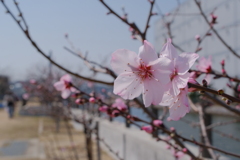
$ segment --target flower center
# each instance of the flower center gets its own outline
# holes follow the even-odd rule
[[[70,89],[72,85],[72,83],[67,81],[64,81],[64,82],[66,89]]]
[[[174,68],[173,74],[172,72],[170,79],[171,79],[171,82],[174,78],[174,77],[178,75],[178,72],[176,68]]]
[[[152,76],[152,71],[154,70],[151,70],[151,66],[147,66],[144,64],[142,62],[138,69],[137,74],[142,80],[146,79],[147,78],[151,79],[153,75]]]

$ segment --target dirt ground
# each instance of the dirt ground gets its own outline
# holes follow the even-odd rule
[[[84,134],[73,129],[68,122],[68,124],[70,127],[70,131],[72,136],[69,136],[65,121],[61,121],[60,128],[59,132],[56,132],[55,122],[49,117],[40,117],[18,116],[17,113],[13,119],[9,119],[6,111],[4,109],[0,111],[0,118],[1,116],[0,125],[0,140],[6,140],[31,139],[35,138],[39,139],[43,144],[44,142],[46,156],[47,156],[46,160],[87,160],[85,142],[85,138]],[[101,151],[101,156],[102,160],[113,160],[103,151]],[[95,143],[93,141],[93,150],[94,160],[96,160],[97,151]],[[13,159],[16,160],[21,160],[19,159]],[[38,160],[36,159],[30,159],[33,160]],[[30,105],[32,104],[27,104]]]

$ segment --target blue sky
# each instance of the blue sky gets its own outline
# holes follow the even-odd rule
[[[88,51],[90,59],[101,62],[114,51],[121,48],[125,48],[137,52],[141,44],[139,41],[130,39],[129,27],[112,15],[106,15],[107,9],[97,0],[53,0],[49,1],[45,0],[18,0],[19,4],[28,23],[30,30],[30,34],[44,52],[48,53],[52,50],[54,60],[76,72],[86,75],[90,75],[89,72],[83,71],[84,66],[80,60],[71,55],[62,48],[69,45],[64,37],[67,32],[76,49],[84,53]],[[48,61],[45,59],[33,48],[10,16],[5,13],[5,9],[0,4],[0,19],[1,23],[0,32],[0,74],[8,74],[13,80],[24,79],[26,74],[38,66],[43,65],[47,65]],[[145,25],[150,5],[147,0],[105,0],[114,10],[120,14],[122,14],[121,8],[124,6],[127,13],[129,21],[134,21],[142,31]],[[165,14],[175,8],[177,4],[175,0],[157,0],[157,4]],[[161,16],[155,16],[150,23],[151,27],[149,30],[147,38],[150,42],[154,43],[154,31],[153,33],[154,24]],[[11,10],[17,13],[15,8],[11,0],[5,0]],[[154,11],[158,13],[158,10],[155,6]],[[110,62],[106,62],[107,66]]]

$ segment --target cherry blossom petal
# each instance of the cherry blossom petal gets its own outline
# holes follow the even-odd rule
[[[178,55],[176,50],[175,48],[171,43],[171,39],[168,39],[167,42],[163,47],[160,53],[161,58],[162,57],[166,57],[172,60],[175,58],[177,58]]]
[[[174,102],[174,98],[173,97],[169,92],[165,92],[163,96],[162,100],[159,105],[164,106],[169,106]]]
[[[72,87],[70,89],[71,92],[79,93],[79,92],[76,88]]]
[[[62,91],[61,95],[63,99],[65,99],[69,97],[71,93],[72,92],[68,89],[66,89]]]
[[[187,85],[190,75],[190,73],[186,72],[188,73],[186,73],[183,75],[179,75],[174,78],[175,82],[176,83],[177,83],[178,88],[185,88]]]
[[[135,75],[135,74],[127,72],[128,73],[123,73],[118,76],[114,82],[114,94],[116,94],[120,96],[125,99],[132,99],[139,96],[142,92],[143,88],[143,85],[141,81],[140,82],[140,78]]]
[[[70,75],[66,74],[67,75],[62,76],[60,80],[61,81],[72,82],[72,79]]]
[[[162,100],[164,92],[166,91],[163,85],[158,81],[152,80],[154,79],[150,80],[146,79],[144,82],[144,84],[143,99],[145,107],[147,107],[151,105],[152,104],[156,105],[160,103]]]
[[[112,69],[118,74],[120,74],[124,72],[130,72],[134,70],[134,68],[137,68],[139,64],[139,62],[138,64],[139,59],[136,53],[125,49],[118,49],[120,50],[116,50],[112,55],[111,62]]]
[[[170,80],[171,68],[173,68],[172,65],[171,60],[167,58],[163,57],[159,58],[157,60],[150,63],[152,71],[153,70],[154,70],[153,73],[153,77],[159,81],[163,84],[167,84]]]
[[[177,83],[175,81],[175,77],[172,81],[172,83],[171,81],[169,85],[171,85],[170,88],[169,93],[174,96],[177,96],[180,92],[180,88],[179,88]]]
[[[157,59],[158,59],[158,57],[153,46],[148,41],[144,40],[144,45],[139,48],[139,56],[145,64],[149,64],[148,63]]]
[[[61,91],[65,89],[65,85],[63,81],[59,81],[55,83],[54,82],[54,86],[57,91]]]
[[[170,108],[169,110],[170,112],[170,117],[171,119],[176,121],[185,116],[190,110],[190,108],[187,95],[187,87],[183,90],[182,90],[180,94],[176,100]]]
[[[181,53],[179,56],[183,58],[187,59],[187,60],[189,64],[189,68],[193,67],[192,66],[199,57],[199,55],[195,53],[188,53],[184,52],[186,53]]]

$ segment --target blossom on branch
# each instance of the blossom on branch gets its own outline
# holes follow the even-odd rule
[[[167,58],[163,57],[159,58],[158,57],[153,47],[149,42],[145,40],[144,45],[140,47],[138,56],[135,52],[133,52],[125,49],[121,49],[116,51],[112,54],[111,65],[114,71],[119,74],[117,78],[114,82],[114,93],[120,96],[125,99],[132,99],[139,96],[142,92],[144,104],[147,107],[153,104],[157,104],[161,102],[164,92],[168,89],[164,86],[170,82],[170,66],[171,60]]]
[[[196,60],[197,58],[198,60],[199,55],[195,53],[183,53],[179,55],[178,55],[176,50],[174,46],[171,43],[171,39],[168,39],[167,43],[164,45],[160,54],[161,57],[166,57],[170,59],[171,61],[169,69],[171,70],[170,81],[167,85],[168,85],[167,88],[170,88],[169,93],[174,96],[176,96],[180,93],[180,89],[186,87],[189,79],[190,75],[188,72]]]
[[[190,111],[190,107],[187,92],[188,94],[188,87],[186,86],[185,88],[181,89],[179,95],[175,96],[172,95],[168,93],[165,93],[164,96],[163,100],[160,104],[160,105],[165,106],[169,106],[169,108],[170,116],[171,120],[175,120],[176,121],[183,117]]]
[[[72,80],[71,76],[67,74],[68,75],[63,75],[65,76],[61,77],[60,81],[59,81],[55,83],[54,82],[54,86],[57,91],[61,91],[62,92],[61,94],[62,98],[66,99],[67,98],[70,96],[71,92],[75,92],[77,91],[72,85]]]
[[[212,70],[211,66],[212,64],[211,56],[209,56],[207,60],[205,57],[202,57],[199,61],[198,65],[196,67],[198,70],[203,72],[210,73]]]
[[[116,102],[112,104],[113,109],[114,108],[117,108],[122,111],[123,111],[127,110],[127,106],[122,99],[118,98],[114,101]]]

